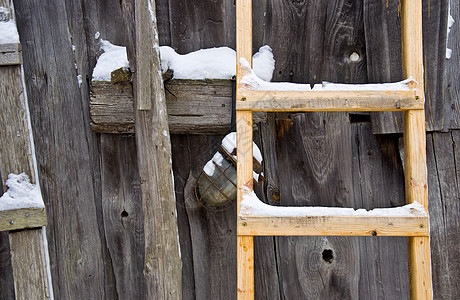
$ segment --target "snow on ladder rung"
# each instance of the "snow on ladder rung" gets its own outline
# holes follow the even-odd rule
[[[361,209],[330,207],[280,207],[268,205],[260,201],[254,193],[248,190],[244,190],[238,218],[238,235],[267,236],[279,235],[292,236],[369,236],[429,236],[429,219],[423,206],[417,202],[404,206],[392,208],[381,208],[368,211]]]

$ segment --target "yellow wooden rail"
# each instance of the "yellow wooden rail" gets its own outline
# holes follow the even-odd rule
[[[407,91],[281,91],[262,91],[253,89],[242,83],[242,78],[250,73],[250,69],[243,67],[239,62],[251,64],[252,52],[252,0],[236,0],[237,93],[237,184],[238,188],[237,207],[238,218],[237,233],[237,289],[238,299],[254,299],[254,251],[253,236],[266,235],[338,235],[343,236],[358,235],[409,236],[409,267],[411,299],[432,299],[431,265],[427,189],[424,100],[422,46],[422,11],[421,0],[402,0],[401,14],[403,70],[406,78],[412,77],[417,84]],[[417,202],[424,206],[425,216],[387,216],[381,217],[328,215],[322,216],[298,216],[261,214],[255,215],[245,212],[242,203],[244,191],[252,191],[252,111],[386,111],[389,110],[404,110],[405,175],[406,201],[409,204]]]

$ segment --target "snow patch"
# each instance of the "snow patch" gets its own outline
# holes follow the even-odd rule
[[[232,132],[228,134],[227,134],[222,141],[222,145],[229,154],[231,154],[236,148],[236,132]],[[253,157],[261,164],[263,160],[261,152],[257,145],[253,142]]]
[[[94,36],[95,39],[99,39],[100,35],[100,33],[101,32],[97,31]]]
[[[83,75],[78,74],[80,75],[77,75],[78,86],[81,87],[82,81],[83,83],[82,76]]]
[[[452,53],[452,49],[448,48],[448,44],[450,32],[452,27],[455,22],[455,19],[452,17],[451,12],[451,4],[449,0],[448,17],[447,31],[446,46],[446,58],[449,59],[451,58]]]
[[[129,68],[129,63],[127,57],[126,47],[118,46],[114,45],[109,42],[105,40],[101,39],[101,49],[104,53],[98,58],[96,65],[93,71],[93,81],[110,81],[111,72],[117,69],[122,68]]]
[[[378,208],[371,210],[347,208],[331,207],[284,207],[268,205],[260,200],[255,193],[248,188],[244,186],[241,189],[243,194],[241,204],[240,215],[286,217],[328,216],[330,215],[341,216],[415,216],[426,217],[427,215],[424,208],[420,203],[416,202],[404,206],[391,208]]]
[[[19,43],[19,36],[16,25],[13,19],[10,20],[5,22],[6,21],[0,21],[0,33],[1,31],[0,38],[0,44],[17,43]]]
[[[209,176],[213,176],[215,171],[215,165],[222,166],[223,156],[218,152],[216,152],[212,159],[207,162],[203,169],[204,172]]]
[[[39,187],[35,184],[31,184],[29,178],[24,172],[18,175],[14,174],[9,174],[6,183],[8,189],[0,198],[0,211],[7,210],[26,208],[36,207],[41,208],[45,208],[42,198]]]
[[[263,91],[359,91],[388,91],[386,90],[399,91],[410,90],[408,83],[414,82],[413,77],[399,82],[391,83],[367,84],[347,84],[324,82],[321,84],[315,84],[312,89],[310,84],[302,84],[286,82],[268,82],[259,78],[254,69],[251,69],[247,59],[241,58],[239,63],[242,68],[247,70],[247,74],[242,77],[241,82],[243,89]]]

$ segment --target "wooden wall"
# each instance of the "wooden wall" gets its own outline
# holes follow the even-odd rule
[[[132,49],[133,42],[124,37],[133,27],[132,0],[111,1],[107,0],[25,0],[14,1],[24,57],[24,65],[37,152],[40,182],[48,212],[48,232],[55,299],[142,299],[145,291],[142,278],[143,260],[143,231],[142,208],[134,137],[93,133],[89,126],[89,82],[99,46],[93,35],[99,31],[102,38]],[[260,197],[273,205],[323,205],[374,208],[404,204],[403,167],[400,157],[399,133],[402,128],[400,118],[392,113],[354,114],[342,113],[270,114],[266,123],[261,123],[254,137],[264,153],[266,182],[256,189]],[[401,79],[398,0],[312,0],[308,1],[258,0],[254,2],[254,50],[267,43],[273,48],[276,61],[274,80],[317,83],[323,80],[352,83],[395,81]],[[408,299],[407,247],[406,238],[279,237],[258,237],[256,241],[256,299]],[[425,53],[428,172],[432,241],[433,278],[435,299],[459,299],[460,251],[456,244],[460,237],[459,210],[460,139],[459,122],[459,26],[456,22],[448,40],[454,54],[450,60],[445,59],[446,31],[448,1],[424,1],[424,49]],[[236,297],[236,238],[235,207],[219,210],[203,207],[194,200],[193,187],[202,167],[215,153],[222,136],[172,135],[174,169],[180,242],[183,265],[183,299],[231,299]],[[235,46],[234,1],[190,0],[156,0],[161,44],[170,45],[181,53],[214,46]],[[0,234],[0,299],[12,299],[8,246]],[[450,0],[454,19],[460,20],[458,0]],[[356,62],[348,59],[354,51],[361,57]],[[82,75],[83,83],[78,86],[77,75]]]

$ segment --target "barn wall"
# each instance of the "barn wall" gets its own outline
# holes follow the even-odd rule
[[[128,41],[125,34],[133,25],[131,6],[134,0],[110,1],[68,0],[14,1],[24,57],[24,65],[37,152],[40,181],[48,212],[48,229],[54,289],[57,299],[74,299],[81,296],[97,299],[138,299],[143,297],[143,230],[142,209],[134,137],[125,135],[94,134],[89,127],[89,82],[99,46],[93,35],[99,31],[102,38],[132,49],[133,41]],[[259,125],[254,137],[264,153],[266,182],[257,188],[258,195],[267,202],[276,205],[323,205],[374,208],[404,204],[403,167],[400,157],[399,133],[402,129],[400,119],[392,113],[355,114],[341,113],[311,113],[307,114],[271,114],[266,122]],[[322,80],[357,83],[401,80],[398,0],[353,1],[349,0],[307,1],[254,0],[254,52],[264,43],[272,46],[276,61],[275,80],[316,83]],[[407,247],[406,238],[282,237],[257,237],[256,242],[256,298],[263,299],[408,299]],[[459,170],[458,83],[458,24],[452,30],[448,45],[455,50],[451,59],[445,60],[447,1],[424,1],[424,33],[427,106],[427,150],[435,299],[455,299],[459,297],[460,257],[456,242],[460,236],[459,211]],[[230,299],[236,296],[236,231],[235,206],[221,211],[200,205],[194,200],[193,187],[202,167],[214,154],[222,136],[172,135],[173,156],[179,232],[183,264],[183,299]],[[157,0],[157,9],[161,44],[170,45],[181,53],[214,46],[235,46],[234,1],[188,0]],[[12,299],[8,260],[8,244],[0,237],[0,298]],[[459,1],[452,1],[452,13],[458,21]],[[356,63],[348,58],[355,51],[361,57]],[[82,75],[83,83],[78,86],[77,75]]]

